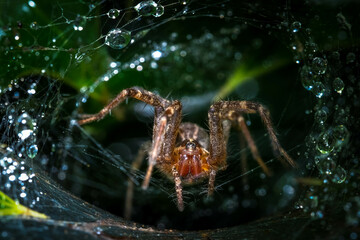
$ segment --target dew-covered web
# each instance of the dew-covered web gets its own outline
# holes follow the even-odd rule
[[[93,0],[49,1],[8,1],[0,2],[2,13],[0,18],[1,68],[0,109],[1,113],[0,190],[22,204],[61,221],[90,221],[98,218],[116,218],[92,206],[96,206],[118,216],[123,216],[128,181],[135,183],[132,218],[136,222],[158,227],[195,230],[234,226],[281,213],[295,211],[314,220],[325,219],[329,208],[338,198],[342,198],[342,215],[347,226],[358,226],[360,199],[351,193],[357,186],[358,171],[357,138],[358,78],[357,19],[353,17],[352,3],[343,4],[337,3],[294,3],[287,1],[275,4],[268,2],[178,0],[148,1],[97,1]],[[215,196],[207,199],[207,181],[184,188],[185,211],[181,213],[177,210],[174,183],[157,171],[152,176],[149,189],[145,191],[141,189],[147,165],[147,158],[138,170],[132,169],[132,163],[142,145],[152,138],[153,107],[129,98],[101,121],[79,126],[77,120],[81,114],[97,112],[122,90],[134,86],[139,86],[169,99],[179,99],[183,104],[183,120],[194,122],[207,129],[207,111],[212,102],[218,100],[249,100],[262,103],[269,108],[280,142],[284,148],[299,165],[297,169],[287,168],[273,155],[268,134],[258,115],[246,115],[246,122],[263,159],[274,174],[270,177],[265,175],[253,159],[248,147],[242,143],[240,132],[234,127],[228,143],[228,168],[217,175]],[[79,198],[91,204],[85,206]],[[328,16],[321,8],[328,8]]]

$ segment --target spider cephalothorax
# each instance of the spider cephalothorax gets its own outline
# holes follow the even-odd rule
[[[141,88],[137,87],[132,87],[121,91],[114,99],[97,114],[89,115],[83,115],[81,120],[77,121],[80,125],[102,119],[106,115],[115,107],[127,98],[132,97],[153,106],[155,110],[152,143],[148,151],[148,168],[142,186],[143,190],[147,188],[149,183],[154,166],[174,181],[177,198],[178,208],[181,212],[184,208],[182,192],[182,183],[189,184],[202,179],[208,178],[208,195],[212,194],[214,190],[215,179],[217,171],[224,169],[227,165],[226,160],[226,147],[231,126],[235,125],[239,127],[243,136],[247,142],[254,158],[258,163],[266,174],[271,175],[271,172],[261,158],[254,142],[244,121],[243,114],[249,114],[258,113],[263,121],[269,135],[274,153],[278,157],[292,166],[296,166],[296,164],[280,145],[274,131],[269,112],[265,107],[258,103],[247,101],[222,101],[216,102],[209,108],[208,115],[209,135],[204,129],[193,123],[181,123],[181,111],[182,107],[180,102],[176,100],[170,101]],[[132,191],[130,190],[133,185],[129,182],[126,204],[126,210],[125,217],[130,218]],[[134,167],[139,165],[139,161],[134,161]]]

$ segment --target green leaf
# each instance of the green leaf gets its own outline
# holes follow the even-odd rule
[[[262,75],[266,74],[286,65],[286,64],[290,62],[283,59],[278,60],[274,60],[269,64],[259,64],[259,67],[251,68],[249,64],[243,63],[239,65],[229,77],[226,82],[221,88],[216,95],[213,100],[216,101],[223,99],[233,92],[237,87],[245,82],[253,79]]]
[[[41,218],[45,219],[49,217],[47,215],[32,210],[22,205],[16,201],[15,201],[9,197],[1,191],[0,192],[0,216],[17,215],[21,215],[33,217],[37,218]]]

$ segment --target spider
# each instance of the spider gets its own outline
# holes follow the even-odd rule
[[[226,148],[230,130],[232,125],[237,125],[240,129],[248,144],[253,157],[258,163],[267,175],[271,175],[271,172],[261,158],[244,120],[243,114],[251,114],[258,113],[268,131],[274,153],[283,162],[295,167],[296,163],[293,160],[281,146],[275,134],[269,111],[259,103],[248,101],[221,101],[213,103],[208,112],[209,135],[207,131],[196,124],[186,122],[181,124],[182,110],[181,102],[177,100],[171,101],[139,87],[132,87],[123,90],[106,106],[96,114],[83,114],[78,122],[81,125],[102,119],[115,107],[129,97],[137,99],[154,107],[154,121],[152,143],[148,153],[148,167],[142,185],[143,190],[148,188],[154,165],[164,174],[174,181],[177,199],[177,206],[180,212],[184,210],[184,203],[182,194],[183,184],[187,185],[208,178],[208,197],[213,194],[215,186],[215,178],[218,171],[223,170],[228,166],[226,160],[227,156]],[[139,165],[139,161],[135,161],[135,165]]]

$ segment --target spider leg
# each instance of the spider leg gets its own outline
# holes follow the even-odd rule
[[[162,146],[160,155],[161,157],[159,161],[158,167],[164,172],[171,172],[175,183],[175,187],[177,198],[177,206],[179,211],[184,211],[184,205],[182,193],[182,183],[180,175],[176,169],[176,167],[173,163],[172,155],[174,151],[176,139],[179,131],[179,127],[181,122],[181,111],[182,107],[180,101],[174,100],[171,104],[162,114],[167,117],[167,121],[166,130],[164,134],[163,140],[161,144]],[[162,131],[158,129],[154,129],[154,133]],[[154,144],[157,141],[153,140]],[[161,115],[156,113],[156,115]],[[153,126],[156,127],[156,125]]]
[[[247,161],[247,159],[245,151],[242,150],[240,153],[241,155],[241,165],[242,169],[241,170],[243,186],[243,190],[245,191],[246,194],[248,187],[248,177],[246,174],[248,170]],[[240,149],[244,149],[246,148],[245,137],[240,133],[239,132],[240,148]]]
[[[208,197],[212,196],[213,193],[215,188],[214,185],[215,187],[215,182],[216,172],[213,168],[212,170],[211,168],[209,176],[208,189]]]
[[[134,189],[134,183],[132,179],[128,178],[127,184],[127,188],[125,200],[124,217],[128,221],[131,217],[132,208]],[[151,142],[149,141],[141,145],[141,146],[136,157],[131,166],[130,175],[133,175],[135,171],[139,169],[148,150],[151,146]]]
[[[224,146],[223,145],[223,149],[216,149],[216,151],[222,150],[223,151],[220,155],[220,160],[219,162],[221,166],[220,168],[225,168],[226,166],[226,161],[225,163],[226,157],[226,144],[228,140],[230,134],[231,126],[231,122],[228,120],[221,120],[220,118],[221,126],[218,130],[222,133]],[[208,197],[212,195],[214,191],[215,187],[215,183],[216,171],[217,169],[211,169],[209,174],[208,191]],[[214,127],[210,127],[210,140],[211,138],[212,132],[211,129],[215,128]],[[217,135],[221,137],[221,134]],[[210,116],[209,118],[209,123],[210,121]],[[214,125],[209,125],[212,126]],[[214,138],[213,141],[215,140]],[[211,154],[211,149],[210,152]]]
[[[171,173],[172,156],[181,119],[181,111],[182,107],[180,102],[176,100],[174,101],[170,101],[159,96],[153,93],[138,87],[132,87],[123,90],[107,105],[96,114],[86,115],[81,115],[78,124],[81,125],[100,120],[110,113],[110,111],[129,97],[137,99],[153,106],[155,110],[153,133],[152,142],[152,147],[149,153],[148,167],[142,186],[143,189],[147,189],[149,184],[153,169],[156,163],[159,162],[159,167]],[[181,182],[177,181],[176,189],[181,189]],[[128,196],[129,202],[133,198],[130,193]],[[181,195],[178,199],[182,199],[182,193],[177,190]],[[129,216],[130,213],[126,213],[125,216]],[[130,186],[130,190],[134,187]],[[127,206],[132,206],[127,203]]]
[[[265,107],[260,104],[248,101],[225,101],[216,103],[212,107],[218,111],[219,118],[234,120],[240,115],[238,114],[247,113],[252,114],[257,112],[260,116],[269,134],[269,136],[274,153],[275,156],[279,156],[283,158],[284,162],[286,162],[293,167],[296,167],[297,165],[295,162],[286,152],[281,146],[276,136],[273,125],[271,120],[269,111]]]
[[[265,107],[260,104],[255,104],[255,107],[260,116],[263,121],[264,124],[268,131],[272,146],[273,150],[275,156],[279,156],[282,161],[283,164],[286,165],[285,161],[286,162],[293,167],[297,167],[296,163],[287,153],[281,146],[276,136],[271,119],[270,114],[270,113]],[[251,103],[250,106],[254,105],[254,103]]]
[[[154,166],[158,163],[158,167],[165,172],[173,174],[178,201],[178,207],[181,212],[184,207],[182,197],[182,189],[180,177],[176,170],[172,171],[173,166],[172,157],[179,128],[181,121],[181,111],[182,107],[180,101],[169,101],[153,93],[138,87],[132,87],[122,91],[106,106],[97,113],[90,115],[82,115],[78,121],[78,124],[81,125],[103,119],[114,108],[129,97],[137,99],[153,106],[155,110],[152,144],[152,148],[149,152],[148,167],[142,186],[143,189],[147,189],[150,181]],[[133,188],[133,184],[130,182],[126,198],[125,217],[129,218],[131,213],[131,205]]]
[[[96,114],[86,114],[80,115],[81,120],[78,120],[79,125],[81,125],[95,121],[101,120],[103,118],[114,108],[126,99],[126,98],[131,97],[139,100],[156,107],[160,107],[164,110],[170,103],[169,101],[156,95],[153,93],[138,87],[132,87],[123,90],[107,105]]]
[[[176,100],[171,103],[171,105],[166,108],[163,114],[167,117],[168,125],[167,123],[166,130],[164,140],[162,148],[162,161],[164,161],[167,163],[171,163],[172,161],[172,155],[174,150],[177,137],[179,131],[179,127],[181,122],[182,111],[181,113],[182,107],[181,103],[177,100]]]
[[[220,114],[220,109],[218,104],[213,104],[210,108],[208,112],[209,123],[210,137],[210,144],[209,149],[210,154],[208,162],[211,167],[209,176],[208,189],[208,196],[212,195],[214,191],[214,187],[216,172],[218,169],[226,167],[226,145],[228,134],[227,130],[229,129],[226,124],[223,127],[223,123],[227,123],[227,121],[222,121]],[[224,132],[225,129],[225,134]]]
[[[251,151],[253,157],[258,163],[265,173],[266,175],[271,176],[272,174],[272,173],[268,167],[266,165],[261,158],[255,143],[245,123],[243,116],[239,116],[237,119],[237,122],[245,139],[247,142]]]
[[[158,130],[155,134],[154,132],[153,146],[149,154],[148,167],[142,186],[142,187],[145,191],[148,187],[152,172],[155,165],[157,159],[160,154],[161,150],[164,140],[165,133],[167,122],[167,120],[165,116],[164,116],[160,118],[158,124],[157,122]]]
[[[157,161],[161,163],[158,167],[163,167],[170,166],[172,162],[172,155],[174,148],[179,126],[181,121],[181,104],[179,101],[175,101],[163,111],[155,110],[155,120],[153,134],[153,146],[149,154],[149,163],[148,168],[142,187],[143,189],[147,189],[148,187],[153,168]]]
[[[276,136],[271,120],[269,111],[265,107],[260,104],[248,101],[223,101],[212,104],[208,112],[210,136],[210,155],[208,161],[212,169],[209,178],[208,196],[212,194],[214,190],[214,183],[216,174],[216,170],[226,167],[226,148],[227,138],[225,128],[226,128],[223,124],[226,119],[233,121],[235,121],[241,114],[246,113],[250,114],[257,113],[259,114],[268,132],[273,150],[275,155],[284,158],[285,162],[294,167],[297,166],[293,159],[291,158],[281,146]],[[259,156],[252,139],[249,134],[243,134],[252,149],[252,153],[264,170],[265,164],[261,161],[259,161]],[[247,130],[247,128],[243,128],[243,133]],[[215,172],[211,173],[213,169]]]
[[[174,165],[172,168],[172,173],[174,180],[175,184],[175,188],[177,197],[177,203],[178,209],[181,213],[184,209],[184,204],[182,194],[182,190],[181,179],[179,174]]]

